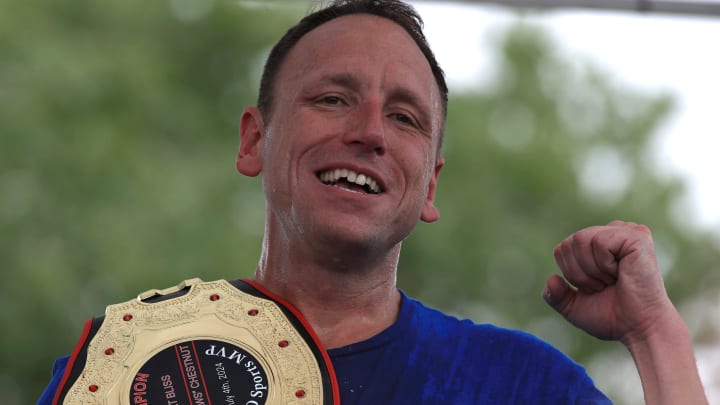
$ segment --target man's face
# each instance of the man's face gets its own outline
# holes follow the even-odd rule
[[[322,243],[343,243],[388,248],[397,244],[408,235],[420,219],[431,222],[439,216],[433,204],[436,181],[443,160],[436,155],[442,123],[441,97],[429,65],[422,53],[402,27],[384,18],[361,14],[341,17],[318,27],[304,36],[289,53],[277,75],[272,116],[264,125],[264,135],[261,140],[263,183],[267,201],[270,227],[278,225],[285,238],[315,238]]]

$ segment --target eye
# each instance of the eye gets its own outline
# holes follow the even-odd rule
[[[393,113],[390,117],[406,125],[415,126],[416,126],[415,122],[411,116],[401,113]]]
[[[337,96],[332,95],[328,95],[323,97],[318,101],[323,104],[328,105],[336,106],[344,104],[344,103],[343,99]]]

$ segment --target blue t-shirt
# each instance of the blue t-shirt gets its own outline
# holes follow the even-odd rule
[[[610,400],[596,388],[585,370],[555,348],[529,334],[488,325],[479,325],[467,320],[462,321],[425,306],[403,294],[399,318],[392,326],[368,340],[328,351],[335,370],[340,391],[342,405],[397,404],[546,404],[551,405],[574,404],[611,404]],[[53,368],[53,377],[37,405],[50,405],[67,363],[67,356],[57,360]]]

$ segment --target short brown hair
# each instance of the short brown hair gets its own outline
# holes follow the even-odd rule
[[[258,98],[258,107],[267,121],[272,114],[275,80],[281,66],[289,52],[304,35],[321,25],[339,17],[354,14],[369,14],[389,19],[404,28],[412,38],[428,61],[442,98],[443,124],[447,115],[448,90],[444,74],[433,53],[422,30],[423,26],[422,18],[412,6],[400,0],[334,0],[330,5],[312,13],[306,16],[297,24],[289,29],[271,50],[263,71]]]

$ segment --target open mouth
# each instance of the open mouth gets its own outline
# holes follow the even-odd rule
[[[333,169],[331,170],[323,171],[316,174],[322,183],[328,185],[346,189],[350,191],[366,193],[367,194],[378,194],[383,191],[377,181],[367,174],[360,173],[347,169]]]

